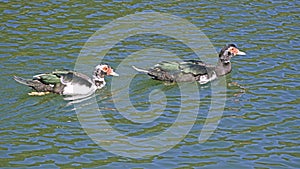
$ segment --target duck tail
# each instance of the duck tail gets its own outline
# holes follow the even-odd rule
[[[147,70],[138,68],[134,66],[132,66],[132,68],[139,72],[145,73],[149,73],[149,71]]]
[[[14,80],[18,82],[19,83],[26,85],[26,86],[35,87],[35,86],[40,84],[38,81],[29,79],[24,79],[20,77],[16,76],[14,76]]]
[[[32,80],[23,79],[23,78],[16,76],[14,76],[13,79],[19,83],[29,86],[32,86],[33,84]]]

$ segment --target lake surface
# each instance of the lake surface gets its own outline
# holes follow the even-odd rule
[[[57,1],[45,2],[27,2],[0,1],[1,14],[0,71],[2,93],[0,101],[0,168],[220,168],[300,168],[300,77],[299,73],[300,63],[299,55],[300,47],[300,24],[299,1],[281,2],[277,1],[259,2],[214,2],[174,1],[135,2],[129,1],[99,2],[61,2]],[[88,46],[86,42],[101,28],[122,17],[140,13],[147,14],[147,12],[155,12],[178,17],[194,25],[205,34],[212,44],[202,45],[216,49],[206,52],[207,61],[216,62],[219,50],[226,44],[234,43],[248,55],[232,58],[232,73],[208,85],[200,86],[193,84],[169,84],[152,80],[148,76],[135,73],[130,66],[136,64],[140,66],[144,64],[146,68],[161,60],[197,58],[193,50],[179,39],[162,34],[165,23],[149,26],[158,29],[153,33],[138,34],[121,39],[103,56],[84,57],[86,53],[83,49]],[[51,94],[44,96],[29,96],[30,89],[12,80],[13,75],[29,78],[38,73],[49,72],[56,69],[81,69],[85,64],[95,66],[99,63],[99,59],[115,68],[121,77],[107,78],[107,86],[95,93],[92,98],[78,103],[73,103],[58,95]],[[101,141],[105,135],[117,141],[122,138],[109,134],[113,130],[132,140],[118,144],[113,142],[99,144],[94,138],[99,136]],[[176,141],[176,135],[170,134],[170,139],[166,142],[161,142],[160,135],[175,126],[178,134],[187,130],[183,137]],[[139,140],[152,137],[158,139],[145,143],[140,153],[135,154],[141,158],[132,157],[135,150],[130,148],[139,144]],[[212,124],[213,133],[204,142],[199,142],[199,136],[207,124]],[[213,94],[215,90],[214,85],[226,88],[214,96],[226,99],[223,107],[222,102],[212,107]],[[117,32],[112,31],[107,36],[101,36],[103,43],[111,36],[130,34],[130,29],[120,27]],[[167,31],[182,34],[184,25],[179,25]],[[225,110],[213,117],[208,116],[211,109]],[[107,147],[115,145],[115,149],[112,153]],[[142,156],[146,152],[151,152],[155,155]],[[86,122],[81,121],[83,117],[88,117]],[[130,57],[124,67],[123,61]],[[191,41],[196,40],[196,36],[191,36]],[[102,46],[93,54],[97,55]],[[105,129],[104,121],[109,124]],[[92,113],[100,111],[101,115]],[[187,114],[181,114],[182,109]],[[139,113],[134,115],[133,110]],[[164,152],[159,152],[166,147]]]

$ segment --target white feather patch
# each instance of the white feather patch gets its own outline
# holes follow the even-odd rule
[[[211,78],[210,76],[209,78],[207,74],[203,75],[201,75],[199,81],[197,81],[201,84],[205,84],[211,81],[216,79],[217,77],[216,73],[214,71],[211,76]]]
[[[84,85],[76,84],[67,83],[64,85],[66,85],[63,92],[64,95],[85,95],[95,91],[97,89],[95,85],[93,85],[90,87]]]

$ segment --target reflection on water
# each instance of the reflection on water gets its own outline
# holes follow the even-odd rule
[[[94,97],[93,94],[95,93],[89,93],[91,94],[83,95],[77,95],[64,97],[64,100],[69,101],[67,105],[70,105],[82,102],[88,100],[93,97]]]
[[[0,119],[0,167],[22,168],[27,167],[54,168],[60,167],[65,168],[137,168],[185,168],[215,168],[219,167],[228,168],[299,168],[299,95],[299,32],[299,5],[297,1],[283,2],[240,2],[237,6],[236,2],[190,2],[186,1],[162,2],[85,2],[21,2],[3,1],[0,6],[2,10],[0,27],[2,38],[0,45],[1,76],[0,77],[2,92],[0,103],[1,114]],[[29,89],[14,82],[12,76],[29,77],[33,74],[48,72],[55,69],[72,69],[82,47],[89,37],[102,26],[120,17],[142,11],[163,12],[181,17],[193,23],[207,35],[217,50],[229,43],[235,43],[248,55],[232,58],[233,70],[226,78],[227,92],[221,93],[227,97],[223,115],[210,120],[220,121],[217,129],[206,142],[199,144],[198,138],[207,117],[211,102],[211,86],[199,87],[200,106],[195,123],[186,137],[170,150],[162,154],[142,159],[135,159],[117,156],[98,146],[84,131],[78,120],[74,105],[84,103],[88,106],[94,97],[103,116],[112,128],[123,134],[137,138],[143,138],[159,134],[167,130],[177,119],[180,102],[177,85],[167,85],[150,79],[143,75],[137,75],[131,83],[130,99],[133,106],[138,110],[145,111],[150,107],[149,95],[153,89],[161,89],[166,96],[168,103],[164,111],[157,119],[155,115],[148,117],[156,119],[151,123],[135,123],[125,118],[115,107],[112,98],[118,91],[110,91],[112,78],[107,79],[108,85],[93,95],[79,99],[64,97],[52,94],[44,96],[28,96]],[[105,57],[105,61],[115,68],[126,57],[140,50],[150,48],[167,49],[184,59],[196,57],[192,51],[179,41],[165,36],[153,35],[146,39],[142,35],[124,39],[113,47]],[[150,100],[157,104],[164,101],[158,100]],[[108,128],[100,128],[102,132],[107,132]],[[93,61],[93,65],[98,64],[97,60]],[[122,72],[124,77],[129,72]],[[140,63],[148,61],[141,59]]]

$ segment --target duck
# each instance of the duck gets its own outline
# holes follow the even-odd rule
[[[219,53],[218,61],[217,65],[211,65],[199,60],[186,60],[179,62],[164,61],[155,65],[151,68],[147,70],[139,68],[132,66],[136,71],[148,74],[151,77],[156,80],[171,82],[198,82],[201,84],[205,84],[214,80],[221,76],[226,75],[230,73],[232,69],[231,62],[231,58],[238,55],[246,55],[246,53],[239,50],[235,44],[229,44],[224,46]]]
[[[100,64],[95,67],[92,78],[84,74],[77,72],[69,70],[57,70],[50,73],[45,73],[36,75],[31,79],[26,79],[16,76],[12,78],[17,82],[23,84],[30,87],[36,91],[28,94],[30,95],[44,95],[49,93],[53,93],[61,95],[66,95],[70,96],[79,95],[87,95],[94,92],[98,89],[103,88],[106,84],[104,77],[107,76],[119,76],[109,65],[105,64]]]

